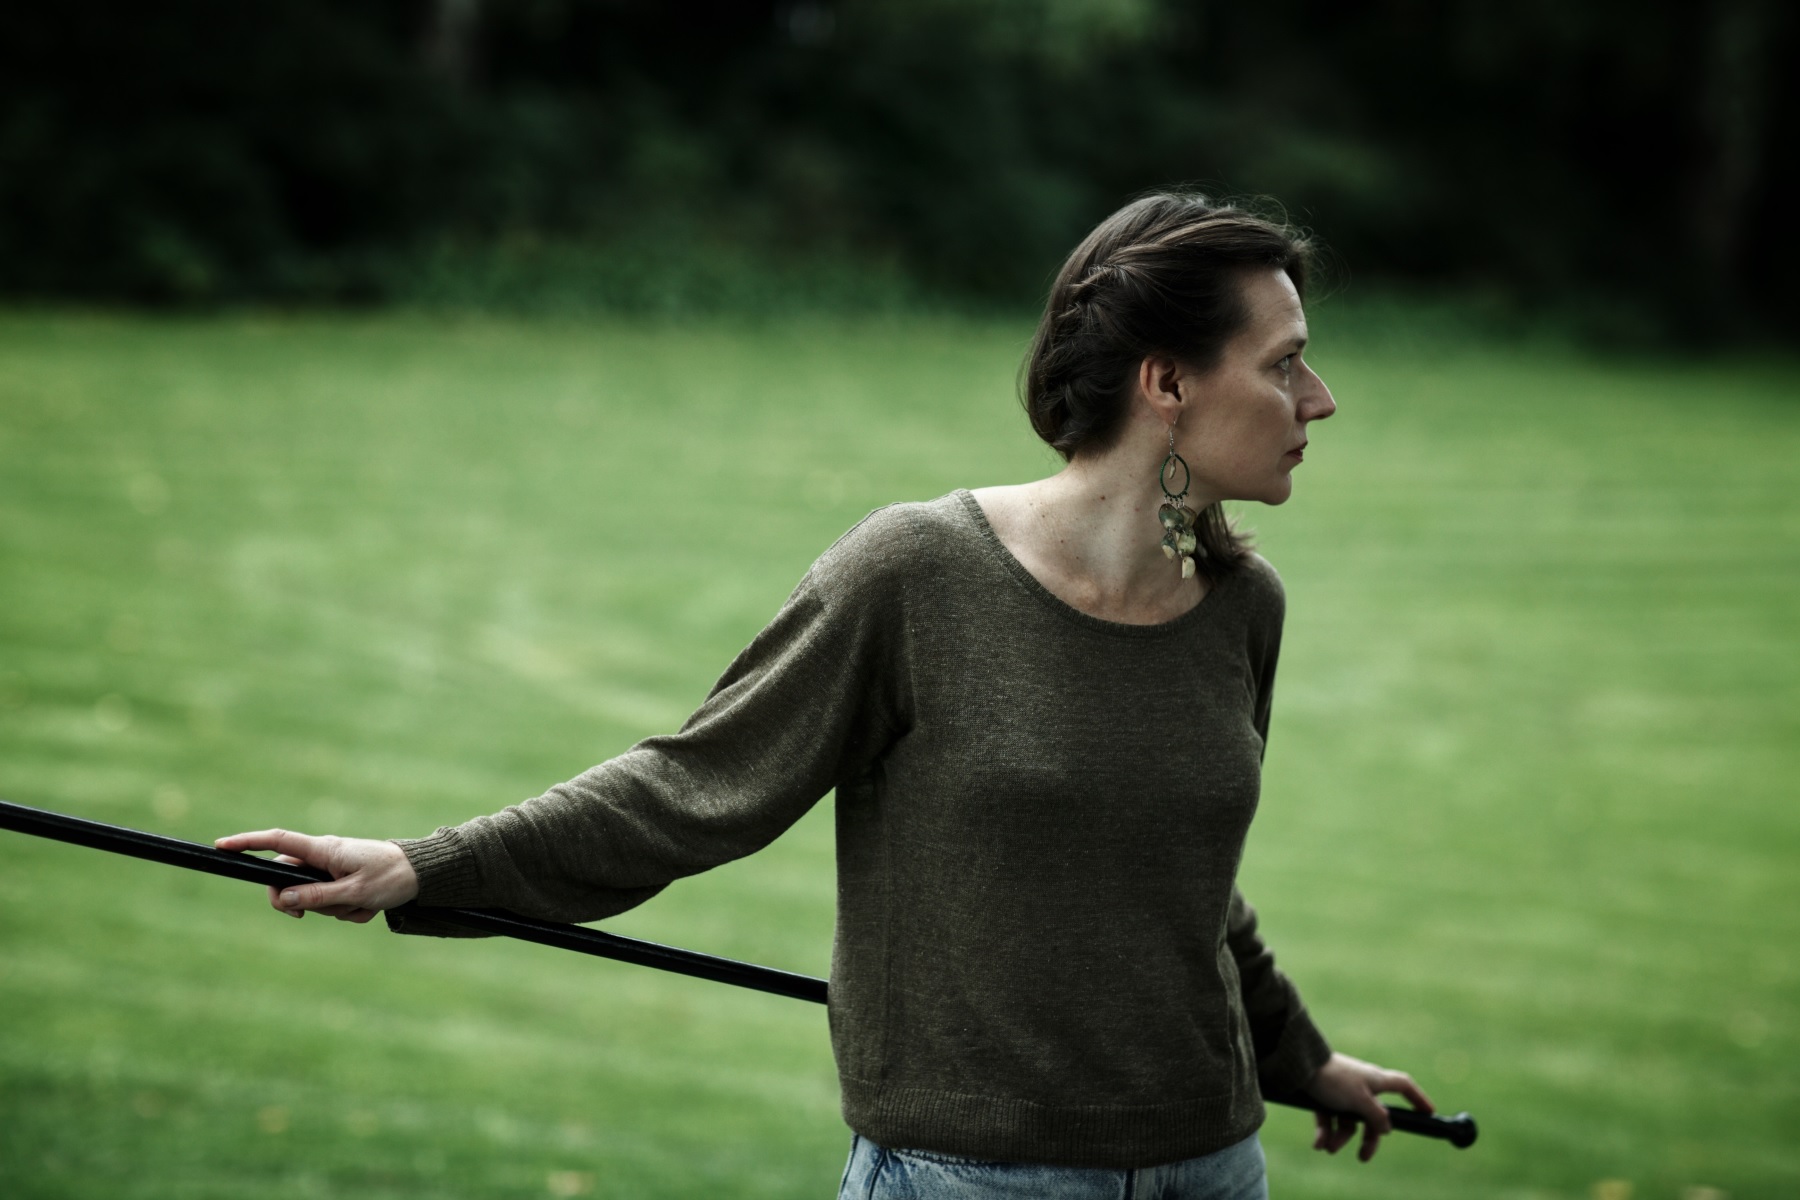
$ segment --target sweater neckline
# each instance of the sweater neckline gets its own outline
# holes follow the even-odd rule
[[[1233,573],[1213,583],[1193,607],[1169,621],[1151,624],[1138,624],[1112,621],[1083,612],[1055,595],[1024,566],[999,538],[971,490],[961,487],[952,494],[960,501],[965,513],[990,552],[1024,589],[1056,614],[1083,627],[1110,635],[1136,638],[1169,636],[1184,630],[1199,620],[1203,610],[1208,610],[1215,594],[1228,585]]]

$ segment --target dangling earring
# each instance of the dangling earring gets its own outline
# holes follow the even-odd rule
[[[1173,423],[1169,428],[1169,449],[1159,472],[1159,484],[1166,500],[1159,508],[1159,519],[1164,531],[1160,546],[1169,560],[1181,559],[1181,579],[1193,578],[1196,570],[1194,555],[1197,548],[1196,524],[1198,513],[1182,502],[1188,493],[1191,482],[1191,473],[1185,461],[1175,450]],[[1178,467],[1181,486],[1179,493],[1171,490],[1172,476]]]

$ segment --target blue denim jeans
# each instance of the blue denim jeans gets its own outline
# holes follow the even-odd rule
[[[892,1150],[856,1134],[839,1192],[839,1200],[1131,1200],[1268,1200],[1263,1150],[1255,1133],[1241,1142],[1213,1154],[1155,1167],[1121,1170],[985,1161],[927,1151]]]

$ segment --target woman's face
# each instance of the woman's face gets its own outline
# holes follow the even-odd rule
[[[1310,422],[1328,417],[1337,409],[1328,388],[1301,356],[1309,334],[1299,295],[1285,271],[1274,269],[1246,273],[1241,284],[1250,321],[1225,347],[1220,362],[1209,372],[1182,380],[1183,413],[1176,426],[1176,447],[1192,469],[1194,498],[1255,500],[1276,506],[1288,500],[1292,489],[1291,471],[1300,464]]]

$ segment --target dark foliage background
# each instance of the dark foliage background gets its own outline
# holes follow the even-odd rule
[[[1141,0],[841,0],[837,3],[619,0],[173,0],[154,5],[75,0],[9,5],[0,17],[0,291],[16,296],[185,303],[573,296],[616,306],[725,303],[780,290],[851,302],[900,293],[1024,305],[1087,226],[1136,191],[1175,180],[1277,197],[1358,275],[1474,290],[1526,309],[1575,314],[1598,333],[1701,336],[1780,327],[1792,314],[1796,242],[1784,214],[1794,189],[1795,19],[1774,0],[1521,0],[1502,6],[1467,0],[1265,0],[1257,5]],[[739,276],[775,281],[745,293]]]

